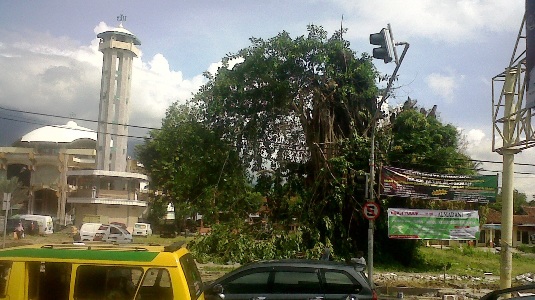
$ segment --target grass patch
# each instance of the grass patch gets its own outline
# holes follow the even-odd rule
[[[421,272],[441,274],[446,266],[447,274],[466,276],[483,276],[485,272],[490,272],[495,275],[500,275],[500,253],[491,248],[487,252],[485,248],[454,247],[450,248],[439,249],[432,247],[420,247],[418,250],[418,261],[414,266],[406,267],[395,265],[379,265],[375,266],[377,269],[388,272]],[[515,253],[513,255],[513,265],[512,276],[513,276],[535,271],[535,258],[529,257]]]

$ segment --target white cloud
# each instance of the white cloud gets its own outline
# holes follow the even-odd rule
[[[0,74],[0,107],[14,107],[21,110],[67,116],[74,115],[78,118],[97,120],[98,115],[102,54],[98,50],[98,38],[93,39],[89,45],[82,45],[66,38],[59,38],[43,33],[20,33],[12,32],[5,35],[0,34],[0,69],[4,70]],[[130,124],[153,127],[159,127],[167,109],[174,101],[186,101],[206,82],[201,74],[192,78],[183,78],[182,72],[171,70],[168,61],[162,54],[157,54],[145,62],[142,54],[134,61],[130,110]],[[111,28],[102,22],[94,30],[96,34]]]
[[[453,75],[454,74],[446,75],[435,73],[431,73],[425,80],[425,81],[432,92],[442,98],[448,103],[452,103],[454,100],[455,91],[458,89],[457,76]]]
[[[223,65],[224,64],[220,61],[221,62],[213,63],[211,64],[207,70],[210,74],[215,75],[218,71]],[[236,58],[229,60],[228,65],[228,69],[232,69],[235,65],[240,63],[244,61],[244,59],[240,57],[241,58]]]
[[[492,138],[486,134],[484,130],[478,129],[472,129],[465,132],[459,127],[459,131],[467,143],[466,152],[472,159],[483,162],[479,162],[480,173],[486,175],[499,174],[499,179],[498,186],[502,186],[503,157],[499,154],[492,151]],[[533,182],[535,179],[535,175],[533,171],[532,159],[535,154],[535,148],[529,148],[515,155],[514,177],[513,181],[514,189],[526,194],[530,201],[535,194],[535,186]]]
[[[496,0],[450,0],[444,1],[410,0],[401,1],[397,0],[378,0],[374,1],[360,0],[336,0],[347,12],[347,28],[359,28],[348,32],[348,36],[365,35],[379,29],[389,23],[393,25],[394,33],[403,32],[404,38],[416,37],[425,37],[435,41],[443,41],[456,43],[472,39],[479,38],[481,34],[517,30],[520,25],[524,11],[524,1]]]

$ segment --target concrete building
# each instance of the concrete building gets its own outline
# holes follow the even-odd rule
[[[100,40],[99,49],[103,54],[103,62],[97,131],[82,127],[71,121],[65,125],[46,126],[35,130],[25,135],[11,147],[0,147],[0,172],[9,178],[16,176],[29,189],[30,197],[18,206],[23,213],[51,215],[61,225],[73,223],[78,226],[85,222],[99,222],[106,223],[117,222],[124,223],[131,229],[147,209],[147,189],[148,177],[140,172],[137,163],[127,158],[128,119],[128,105],[130,98],[133,59],[140,54],[136,46],[141,44],[139,39],[121,25],[115,29],[103,32],[97,35]]]
[[[72,188],[67,179],[67,170],[94,168],[95,160],[96,131],[79,126],[74,122],[70,121],[66,125],[46,126],[39,128],[28,133],[10,147],[0,147],[0,173],[8,178],[18,177],[22,185],[28,189],[29,197],[20,203],[16,203],[15,208],[31,214],[41,214],[53,216],[60,223],[67,223],[72,217],[68,213],[70,209],[66,207],[66,199]]]

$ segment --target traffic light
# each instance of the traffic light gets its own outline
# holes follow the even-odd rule
[[[391,62],[393,58],[393,50],[392,41],[388,29],[384,28],[378,33],[370,34],[370,43],[373,45],[378,45],[379,47],[374,48],[372,56],[378,59],[383,59],[385,63]]]

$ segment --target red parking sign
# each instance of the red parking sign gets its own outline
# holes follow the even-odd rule
[[[380,210],[379,206],[377,203],[373,202],[366,202],[363,207],[363,214],[366,219],[371,220],[375,220],[379,216]]]

